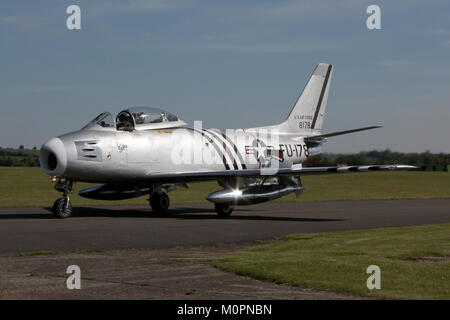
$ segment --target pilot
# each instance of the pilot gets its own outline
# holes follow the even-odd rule
[[[134,127],[131,118],[130,120],[130,115],[126,113],[121,113],[118,117],[118,129],[121,130],[129,131],[133,131]]]
[[[162,122],[168,122],[168,118],[167,117],[166,112],[162,112],[161,115]]]

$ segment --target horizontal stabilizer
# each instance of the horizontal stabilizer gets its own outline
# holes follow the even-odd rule
[[[380,128],[384,126],[378,125],[374,126],[360,128],[348,130],[335,132],[326,134],[310,136],[306,137],[309,139],[321,138],[325,138],[335,136],[347,134],[355,132],[363,131],[373,129]]]
[[[326,138],[336,136],[343,135],[356,132],[368,130],[373,129],[380,128],[383,126],[379,125],[375,125],[377,126],[373,126],[360,128],[348,130],[329,133],[328,134],[316,135],[308,136],[304,138],[305,143],[309,146],[307,147],[312,147],[316,146],[325,140]]]

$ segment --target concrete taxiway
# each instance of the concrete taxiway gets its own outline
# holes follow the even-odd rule
[[[73,217],[63,220],[53,218],[49,208],[0,208],[0,255],[8,256],[37,251],[52,251],[95,250],[130,248],[165,248],[186,245],[190,246],[213,245],[220,243],[241,243],[254,241],[275,239],[288,234],[299,233],[324,232],[374,228],[418,225],[450,222],[450,199],[438,199],[434,200],[396,200],[356,201],[302,202],[273,202],[247,207],[238,207],[229,218],[221,218],[216,215],[211,204],[191,205],[173,205],[168,216],[155,216],[148,206],[123,206],[75,207]]]

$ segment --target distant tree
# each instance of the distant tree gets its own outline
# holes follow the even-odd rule
[[[365,157],[359,154],[349,154],[347,155],[339,155],[336,159],[336,163],[343,163],[349,165],[366,165],[367,163],[367,161]]]
[[[19,148],[20,150],[24,150],[24,145],[20,145]]]
[[[314,167],[319,166],[321,162],[322,158],[324,158],[324,155],[315,155],[308,157],[305,163],[305,166]]]

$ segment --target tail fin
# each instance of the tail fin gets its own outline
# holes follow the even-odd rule
[[[301,133],[310,134],[319,134],[321,133],[330,85],[333,66],[329,64],[321,63],[316,66],[316,67],[310,78],[286,120],[278,126],[280,131],[295,134]]]

